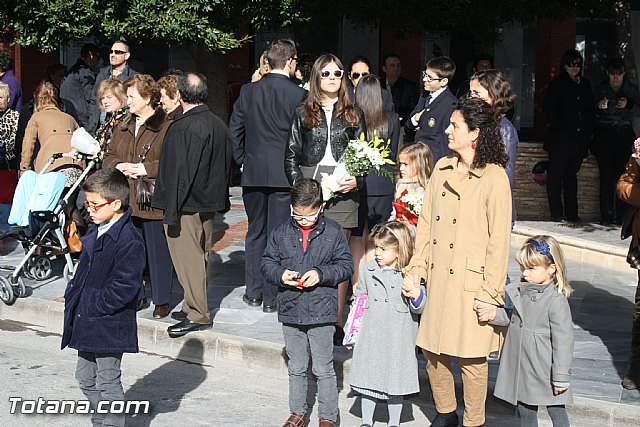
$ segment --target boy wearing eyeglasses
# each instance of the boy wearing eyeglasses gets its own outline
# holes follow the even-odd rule
[[[302,179],[292,186],[291,193],[291,218],[278,226],[271,233],[261,264],[261,270],[267,280],[278,286],[277,305],[279,321],[283,324],[285,347],[288,358],[290,416],[285,425],[289,427],[306,427],[307,401],[307,371],[309,358],[311,354],[313,372],[317,379],[319,427],[334,427],[338,416],[338,393],[336,375],[333,366],[333,337],[338,316],[338,283],[347,280],[353,273],[353,260],[341,225],[323,216],[322,190],[318,181],[311,179]]]
[[[425,70],[422,72],[425,94],[421,95],[406,125],[407,130],[416,131],[415,142],[423,142],[428,145],[431,150],[434,164],[441,158],[452,154],[453,152],[449,150],[447,137],[444,131],[449,125],[454,106],[458,100],[448,87],[449,80],[454,76],[456,69],[455,63],[450,57],[442,56],[432,58],[427,62]]]
[[[125,397],[121,382],[121,362],[123,353],[138,353],[136,310],[137,296],[140,289],[145,262],[145,249],[142,237],[131,221],[132,210],[129,206],[129,186],[127,178],[115,168],[107,168],[99,171],[88,178],[83,186],[87,200],[85,204],[94,225],[82,239],[83,250],[73,278],[67,286],[65,293],[64,327],[61,348],[69,347],[78,350],[78,359],[75,376],[93,411],[92,420],[93,425],[125,426],[125,414],[100,414],[96,411],[100,401],[124,401]]]

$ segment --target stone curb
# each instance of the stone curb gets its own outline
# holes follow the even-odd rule
[[[627,249],[612,245],[575,237],[551,233],[547,230],[538,229],[522,226],[517,226],[512,230],[511,237],[511,243],[517,245],[522,245],[528,239],[536,235],[545,234],[553,234],[562,247],[564,254],[566,258],[590,264],[611,269],[626,269],[631,268],[626,261]]]
[[[267,369],[279,374],[286,375],[286,356],[282,345],[258,340],[209,331],[193,332],[182,338],[171,339],[166,332],[167,323],[146,319],[138,319],[138,332],[140,351],[198,364],[211,365],[223,362],[228,362],[251,369]],[[573,422],[580,421],[603,426],[636,426],[640,417],[640,407],[575,396],[573,405],[567,408]],[[0,305],[0,318],[38,326],[45,331],[61,335],[63,322],[64,304],[30,297],[24,299],[20,299],[12,306]],[[348,374],[351,363],[349,352],[341,348],[335,351],[336,372],[344,390],[348,387]],[[513,407],[492,397],[494,382],[490,380],[487,404],[488,423],[490,418],[513,413]],[[429,387],[422,386],[420,393],[411,397],[414,403],[435,411]],[[462,384],[460,376],[456,375],[457,396],[462,396]],[[419,374],[421,384],[427,385],[425,369],[422,365]]]

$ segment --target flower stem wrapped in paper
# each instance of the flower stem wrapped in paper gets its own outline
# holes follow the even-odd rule
[[[401,221],[405,220],[416,226],[417,225],[419,216],[422,209],[424,194],[424,190],[420,187],[410,192],[406,189],[402,192],[399,198],[392,203],[395,211],[395,221]]]
[[[362,176],[372,172],[387,176],[393,180],[392,174],[382,166],[387,164],[391,165],[395,163],[389,158],[391,153],[390,147],[390,141],[386,142],[375,133],[371,141],[366,140],[363,132],[358,139],[350,141],[333,173],[332,174],[322,173],[321,184],[323,192],[323,198],[326,201],[335,196],[335,193],[340,186],[340,182],[347,176]]]

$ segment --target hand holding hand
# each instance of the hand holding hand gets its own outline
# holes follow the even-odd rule
[[[626,108],[627,104],[627,99],[623,97],[620,97],[616,104],[616,107],[622,109]]]
[[[143,163],[136,163],[131,165],[130,172],[132,177],[135,178],[148,175],[145,167]]]
[[[340,186],[337,190],[337,192],[342,193],[347,193],[353,190],[357,187],[357,181],[355,176],[350,176],[346,177],[340,181]]]
[[[136,169],[135,163],[121,162],[123,163],[119,163],[114,167],[117,169],[121,171],[128,178],[135,178],[134,173]]]
[[[304,274],[301,279],[303,287],[308,288],[308,287],[312,287],[318,284],[320,280],[319,274],[317,270],[313,269],[312,269],[304,273]]]
[[[474,307],[472,308],[476,311],[478,318],[479,322],[488,322],[494,320],[496,316],[497,308],[495,305],[489,304],[476,299],[474,302]]]
[[[65,156],[74,160],[80,160],[79,156],[79,152],[74,148],[72,148]]]
[[[420,296],[420,285],[419,280],[416,284],[416,282],[412,280],[411,283],[407,283],[403,281],[402,289],[401,290],[403,295],[412,299],[415,300]]]
[[[554,395],[558,395],[563,393],[567,391],[569,387],[561,387],[553,386],[553,393]]]

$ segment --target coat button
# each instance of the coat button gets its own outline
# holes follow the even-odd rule
[[[450,269],[449,273],[450,271],[450,274],[454,274],[454,273],[453,269]]]
[[[450,246],[450,249],[453,249],[453,245],[454,246],[452,242],[449,246]]]
[[[437,241],[435,238],[433,241],[434,246],[436,244],[437,242]]]
[[[431,264],[431,269],[435,268],[434,267],[434,265],[432,262]]]
[[[456,219],[453,219],[452,223],[453,221],[453,224],[456,224]]]
[[[442,194],[443,198],[446,194],[446,192],[443,192]]]
[[[376,298],[374,298],[374,301],[378,301],[378,299]]]
[[[385,302],[388,302],[388,299],[385,299]]]
[[[535,296],[534,296],[530,299],[534,302],[538,301],[537,300],[537,297]]]
[[[77,314],[77,318],[80,318],[82,316],[79,314]]]
[[[436,216],[436,221],[439,221],[440,217],[441,216]]]

